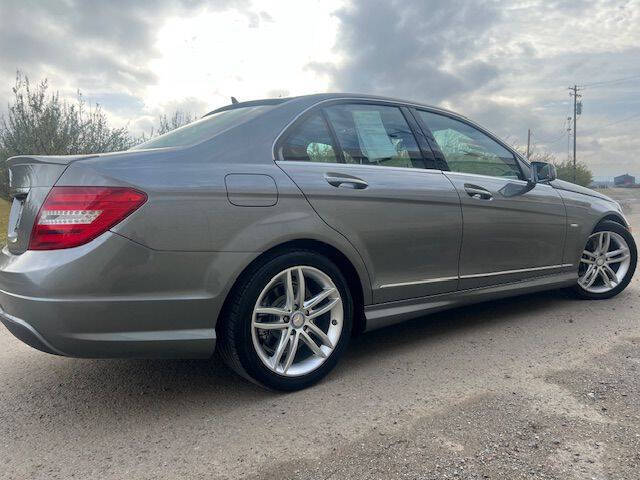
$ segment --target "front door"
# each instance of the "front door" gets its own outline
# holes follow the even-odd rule
[[[462,229],[462,222],[459,197],[451,182],[438,170],[428,169],[421,151],[401,109],[395,106],[371,104],[339,104],[315,108],[286,133],[278,148],[278,164],[301,189],[313,207],[324,221],[347,238],[363,257],[370,273],[375,303],[423,296],[457,290],[458,284],[458,260]]]
[[[488,135],[466,122],[442,114],[418,110],[418,115],[432,133],[434,148],[440,148],[451,171],[444,173],[455,186],[460,196],[463,215],[463,241],[460,256],[460,288],[465,289],[510,282],[557,272],[572,267],[562,264],[563,251],[566,229],[566,213],[562,199],[555,189],[549,185],[540,183],[530,190],[523,193],[527,184],[520,164],[513,153]]]

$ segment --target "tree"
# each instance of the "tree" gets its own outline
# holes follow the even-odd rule
[[[573,162],[569,160],[561,161],[552,153],[544,151],[537,151],[535,146],[531,146],[529,160],[555,164],[559,180],[560,179],[583,186],[589,186],[593,180],[593,174],[585,163],[578,161],[576,164],[576,180],[574,183],[573,168]],[[526,147],[514,146],[514,148],[524,156],[526,155]]]
[[[162,135],[176,129],[186,125],[196,120],[196,116],[189,112],[184,112],[181,110],[177,110],[170,116],[163,114],[158,117],[158,127],[152,127],[148,135],[144,133],[135,139],[135,144],[142,143],[151,139],[157,136]]]
[[[70,103],[59,98],[58,92],[48,94],[48,81],[45,79],[33,88],[27,76],[18,71],[15,85],[12,89],[13,95],[12,103],[8,104],[8,113],[0,117],[0,195],[6,197],[8,193],[8,180],[6,172],[6,159],[15,155],[41,154],[46,155],[86,154],[125,150],[137,143],[137,139],[132,138],[126,127],[112,129],[99,105],[92,108],[88,106],[79,91],[75,103]]]
[[[6,159],[16,155],[63,155],[100,153],[125,150],[152,137],[163,134],[192,122],[196,117],[192,114],[177,110],[170,117],[165,114],[160,116],[157,128],[152,128],[149,135],[132,136],[127,127],[111,128],[105,114],[99,104],[92,107],[86,103],[79,91],[75,102],[69,102],[60,99],[58,92],[48,94],[49,87],[47,78],[33,88],[28,77],[17,71],[12,101],[8,106],[7,115],[0,116],[0,197],[8,198],[8,176],[6,170]]]
[[[157,135],[161,135],[168,132],[186,125],[194,121],[195,120],[195,116],[189,112],[184,112],[180,110],[176,110],[171,117],[167,117],[166,113],[159,117],[159,126],[157,130]]]
[[[558,178],[570,182],[583,186],[588,186],[592,183],[593,179],[592,173],[586,164],[578,161],[576,164],[576,178],[575,183],[573,178],[574,170],[572,161],[567,160],[563,162],[554,162],[557,170]]]

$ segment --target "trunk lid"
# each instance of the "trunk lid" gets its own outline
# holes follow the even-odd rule
[[[95,157],[99,155],[80,155],[52,156],[26,155],[13,157],[7,160],[9,179],[9,194],[12,204],[8,224],[7,244],[10,252],[14,254],[20,254],[27,250],[34,221],[47,195],[70,163],[82,159]]]

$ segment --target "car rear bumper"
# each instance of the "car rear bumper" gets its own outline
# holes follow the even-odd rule
[[[57,355],[66,355],[49,344],[33,327],[23,320],[16,317],[12,316],[1,310],[0,311],[0,320],[14,337],[15,337],[31,347],[46,353]]]
[[[44,352],[75,357],[98,358],[132,357],[137,358],[207,358],[213,353],[216,341],[215,324],[232,280],[253,257],[251,253],[211,252],[160,252],[149,249],[114,233],[109,232],[89,243],[78,248],[50,251],[28,251],[20,255],[12,255],[5,246],[0,255],[0,319],[13,335],[25,343]]]

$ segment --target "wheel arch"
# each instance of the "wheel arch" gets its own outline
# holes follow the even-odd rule
[[[594,229],[599,225],[605,221],[612,221],[621,225],[628,229],[629,225],[622,215],[616,213],[610,212],[605,215],[594,225]]]
[[[314,239],[307,238],[303,239],[291,240],[276,245],[263,252],[250,262],[240,273],[227,293],[223,306],[220,311],[216,325],[216,329],[225,315],[229,300],[237,286],[241,282],[256,269],[258,265],[292,249],[306,249],[324,255],[336,264],[344,275],[353,298],[354,308],[353,335],[357,336],[366,329],[366,319],[364,313],[365,298],[367,294],[366,287],[368,279],[362,279],[353,263],[346,255],[333,245]]]

